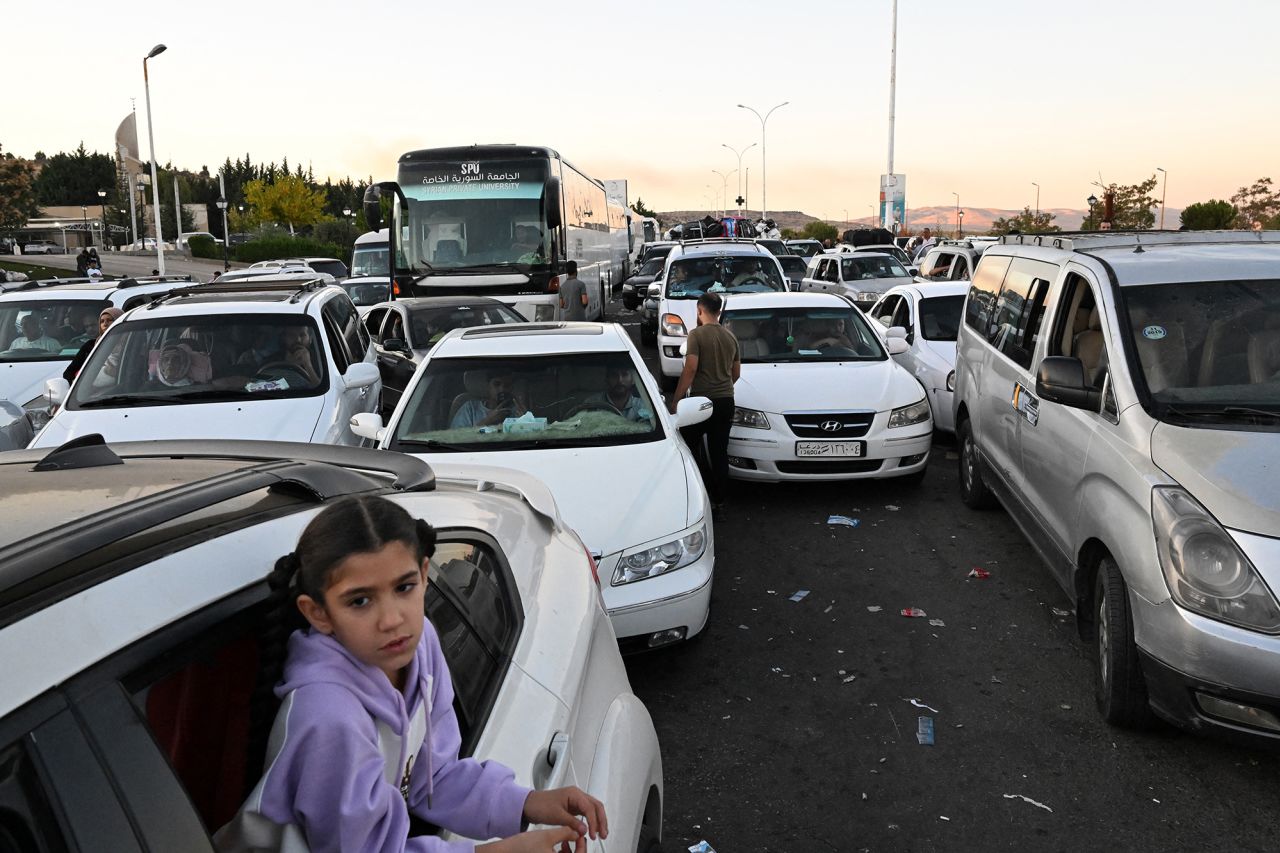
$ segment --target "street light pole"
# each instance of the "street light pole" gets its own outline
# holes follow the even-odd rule
[[[721,215],[723,216],[726,210],[723,209],[727,207],[727,177],[735,173],[738,170],[733,170],[727,173],[722,172],[718,170],[713,169],[712,172],[722,177],[722,204]]]
[[[1037,221],[1039,216],[1040,204],[1040,185],[1036,182],[1032,182],[1032,185],[1036,187],[1036,193],[1035,214]]]
[[[1094,216],[1094,209],[1098,199],[1092,193],[1087,200],[1089,207],[1089,228],[1085,230],[1096,230],[1096,224]]]
[[[741,103],[736,106],[752,111],[761,122],[762,128],[762,138],[761,142],[762,152],[762,219],[767,219],[767,147],[766,126],[769,116],[777,109],[790,103],[784,102],[773,107],[762,117],[758,111]]]
[[[742,157],[750,148],[755,147],[758,143],[752,143],[744,148],[740,151],[726,144],[722,143],[722,147],[724,147],[735,153],[738,159],[738,167],[737,171],[739,176],[738,185],[738,197],[745,198],[743,195],[743,184]],[[739,205],[739,212],[741,215],[743,205]]]
[[[958,228],[958,237],[963,237],[963,222],[964,210],[957,210]]]
[[[102,210],[101,233],[100,237],[102,241],[104,250],[107,248],[106,243],[106,227],[107,229],[105,201],[107,194],[106,190],[98,190],[97,194],[100,200]]]
[[[1164,175],[1161,204],[1159,228],[1163,230],[1164,226],[1165,200],[1167,193],[1167,172],[1164,168],[1157,167],[1157,171],[1162,172]]]
[[[959,194],[953,191],[952,193],[955,197],[955,207],[957,215],[957,222],[958,224],[960,207],[959,202]]]
[[[151,179],[153,195],[153,211],[157,258],[157,269],[160,276],[165,275],[165,267],[163,250],[162,231],[160,219],[160,203],[154,141],[154,130],[152,117],[149,91],[148,60],[162,53],[168,48],[163,44],[157,44],[143,60],[144,78],[144,86],[146,98]]]

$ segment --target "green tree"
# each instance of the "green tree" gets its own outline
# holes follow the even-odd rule
[[[11,154],[4,154],[0,149],[0,234],[12,235],[27,224],[28,220],[37,215],[39,210],[31,167],[27,161],[15,157]]]
[[[815,239],[821,241],[829,239],[834,242],[838,240],[839,236],[839,232],[836,226],[820,220],[811,220],[804,225],[800,232],[801,239]]]
[[[1106,215],[1106,192],[1112,193],[1111,230],[1150,230],[1155,222],[1155,214],[1152,209],[1159,207],[1160,201],[1151,194],[1157,184],[1157,179],[1154,174],[1148,179],[1135,185],[1121,185],[1113,184],[1107,189],[1094,207],[1093,215],[1087,219],[1082,227],[1086,230],[1099,230]]]
[[[1182,211],[1180,218],[1181,224],[1188,230],[1222,230],[1232,228],[1238,213],[1236,207],[1229,202],[1218,200],[1212,200],[1205,202],[1192,204]]]
[[[1272,181],[1268,176],[1257,180],[1252,186],[1240,188],[1231,199],[1238,211],[1235,227],[1244,229],[1251,228],[1254,222],[1261,222],[1264,228],[1271,229],[1280,228],[1280,189],[1275,188]]]
[[[97,190],[111,189],[115,182],[115,159],[109,155],[86,151],[83,141],[73,153],[59,153],[45,159],[35,183],[37,199],[42,206],[98,204]]]
[[[632,209],[643,217],[648,217],[658,219],[657,213],[647,207],[641,198],[637,197],[632,205]]]
[[[992,235],[1004,235],[1016,230],[1023,234],[1060,232],[1061,228],[1053,223],[1055,215],[1045,211],[1033,212],[1029,206],[1015,216],[995,219],[988,233]]]
[[[255,209],[256,214],[260,219],[279,222],[287,224],[291,234],[296,234],[295,227],[312,225],[323,217],[326,199],[324,190],[310,188],[303,179],[294,175],[278,174],[273,184],[261,180],[249,182],[244,188],[246,202]]]

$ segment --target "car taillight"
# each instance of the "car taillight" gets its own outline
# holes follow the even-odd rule
[[[551,276],[548,282],[547,288],[547,292],[552,293],[558,293],[560,282],[560,276],[556,275],[557,276]]]

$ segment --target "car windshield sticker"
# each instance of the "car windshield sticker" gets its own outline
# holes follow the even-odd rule
[[[288,390],[289,386],[286,380],[282,377],[271,380],[252,381],[246,384],[245,389],[246,392],[255,392],[278,391]]]
[[[1150,340],[1156,341],[1164,339],[1167,335],[1167,331],[1164,327],[1157,325],[1148,325],[1142,329],[1142,335],[1146,338]]]
[[[1019,383],[1015,383],[1013,392],[1012,403],[1015,410],[1032,426],[1036,426],[1038,422],[1038,399]]]

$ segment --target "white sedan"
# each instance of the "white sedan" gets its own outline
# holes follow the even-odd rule
[[[902,477],[920,483],[927,465],[933,426],[929,402],[917,381],[890,357],[908,350],[903,339],[882,340],[848,297],[823,293],[730,295],[721,320],[739,340],[743,369],[734,390],[736,406],[729,444],[730,475],[740,479],[771,481],[835,480]]]
[[[881,326],[886,337],[899,337],[907,342],[909,349],[894,358],[915,376],[929,396],[937,430],[954,433],[954,417],[952,406],[955,378],[956,343],[965,297],[969,289],[968,282],[928,282],[897,286],[889,291],[866,313]]]
[[[604,601],[624,651],[642,651],[698,635],[707,622],[714,564],[714,546],[709,501],[693,457],[677,430],[710,417],[710,401],[703,397],[681,400],[675,418],[667,414],[654,380],[625,331],[613,323],[505,324],[452,330],[439,341],[414,376],[385,428],[380,415],[362,414],[351,421],[355,434],[377,440],[382,448],[422,457],[442,473],[455,465],[495,465],[527,472],[547,484],[567,520],[597,559]]]

